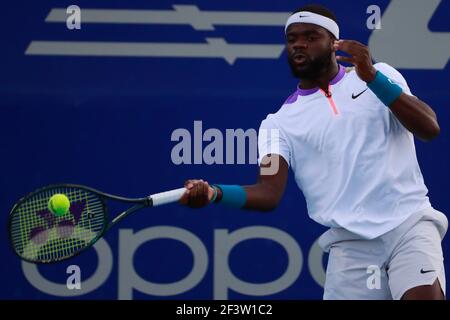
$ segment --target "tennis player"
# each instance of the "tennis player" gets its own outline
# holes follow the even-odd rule
[[[373,64],[368,47],[354,40],[340,40],[339,27],[334,14],[322,5],[308,5],[294,12],[287,21],[285,31],[288,60],[294,76],[301,81],[294,93],[290,95],[279,110],[262,121],[258,142],[260,174],[256,184],[247,186],[229,185],[210,185],[204,180],[188,180],[185,184],[188,190],[181,199],[182,203],[195,208],[205,206],[212,202],[238,208],[265,211],[274,210],[284,193],[289,167],[293,170],[296,182],[305,196],[309,217],[330,229],[319,238],[320,245],[329,255],[323,299],[445,299],[445,275],[441,242],[447,230],[448,222],[445,215],[432,207],[415,152],[414,136],[425,142],[435,138],[440,131],[435,112],[425,103],[412,94],[403,76],[386,62]],[[278,169],[275,174],[269,175],[263,170],[277,163]],[[278,135],[262,134],[263,130],[277,130]],[[346,69],[338,61],[350,63],[354,67]],[[343,56],[336,56],[337,51],[345,52]],[[373,281],[373,275],[380,277]]]

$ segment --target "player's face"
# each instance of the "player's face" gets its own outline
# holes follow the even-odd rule
[[[315,79],[328,69],[331,64],[334,52],[333,47],[333,39],[326,29],[312,24],[301,24],[297,23],[289,26],[286,36],[287,45],[288,61],[294,76],[301,79]]]

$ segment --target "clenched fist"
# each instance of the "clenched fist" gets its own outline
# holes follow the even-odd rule
[[[181,204],[186,205],[192,208],[200,208],[205,206],[209,204],[215,192],[213,188],[209,185],[207,181],[205,181],[201,180],[187,180],[184,185],[187,190],[183,195],[180,200],[179,200]]]

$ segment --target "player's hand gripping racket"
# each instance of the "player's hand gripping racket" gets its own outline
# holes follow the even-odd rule
[[[11,210],[9,218],[9,233],[12,246],[21,259],[35,263],[51,263],[61,261],[77,255],[90,247],[106,233],[111,227],[130,214],[142,208],[166,204],[178,201],[186,190],[182,188],[160,193],[154,194],[144,198],[131,199],[107,194],[85,186],[69,184],[63,184],[44,187],[33,192],[18,201]],[[57,215],[51,212],[48,206],[50,198],[56,194],[63,194],[70,200],[69,210],[64,215]],[[110,223],[108,218],[106,200],[115,200],[126,203],[133,204],[129,209],[119,214]]]

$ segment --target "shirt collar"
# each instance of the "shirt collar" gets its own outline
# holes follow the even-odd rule
[[[330,85],[333,85],[337,83],[344,77],[345,73],[345,67],[344,67],[341,65],[339,65],[339,70],[336,76],[330,81]],[[317,87],[309,89],[302,89],[298,87],[297,88],[297,95],[299,95],[304,96],[312,94],[319,90],[319,87]]]

